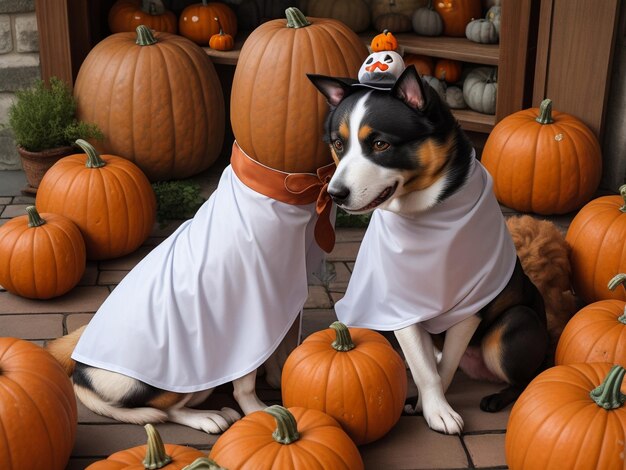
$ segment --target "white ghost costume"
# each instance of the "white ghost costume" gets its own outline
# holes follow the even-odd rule
[[[82,335],[71,358],[88,365],[121,373],[161,389],[183,393],[204,390],[236,379],[258,368],[278,346],[304,306],[308,292],[307,274],[320,267],[323,256],[314,235],[317,220],[316,203],[294,205],[279,201],[253,190],[242,182],[232,162],[223,172],[217,189],[198,211],[194,218],[185,222],[132,269],[104,302]],[[240,150],[239,158],[250,159]]]
[[[361,245],[345,296],[335,306],[338,319],[349,326],[391,331],[419,323],[430,333],[440,333],[466,318],[475,314],[497,296],[509,281],[515,267],[517,257],[514,245],[492,190],[492,178],[480,163],[474,157],[464,188],[412,219],[386,210],[375,210]]]

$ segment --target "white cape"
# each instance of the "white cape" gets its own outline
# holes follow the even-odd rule
[[[462,190],[412,219],[384,210],[375,210],[360,248],[345,296],[335,306],[338,319],[349,326],[368,328],[385,331],[396,330],[419,322],[430,333],[440,333],[477,312],[494,298],[507,284],[513,272],[517,259],[514,245],[492,190],[492,179],[480,162],[473,160],[470,175]]]
[[[102,305],[85,330],[72,356],[77,361],[130,376],[161,389],[177,392],[192,392],[211,388],[238,378],[259,367],[278,346],[304,305],[308,292],[307,274],[320,266],[324,256],[314,239],[313,231],[317,216],[314,203],[305,205],[290,205],[259,194],[243,184],[228,165],[223,173],[217,189],[198,211],[194,218],[184,223],[130,271]]]

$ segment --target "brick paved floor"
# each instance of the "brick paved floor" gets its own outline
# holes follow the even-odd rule
[[[458,373],[448,394],[449,402],[465,419],[465,430],[461,436],[445,436],[429,430],[421,416],[403,416],[395,428],[383,439],[360,449],[368,470],[422,469],[506,468],[504,453],[504,438],[509,409],[494,414],[482,413],[478,407],[480,398],[499,389],[499,385],[474,381]],[[20,337],[41,345],[86,323],[111,291],[137,262],[177,227],[179,223],[173,223],[164,229],[156,226],[147,242],[134,253],[119,259],[89,263],[80,285],[64,296],[50,301],[35,301],[20,298],[0,289],[0,335]],[[311,285],[303,316],[304,336],[327,327],[335,319],[333,305],[345,291],[363,233],[362,229],[340,229],[337,234],[337,243],[327,262],[336,274],[328,285]],[[144,429],[140,426],[118,423],[94,414],[79,404],[79,420],[77,438],[68,470],[85,468],[89,463],[124,448],[145,443]],[[11,217],[22,214],[25,207],[34,202],[33,198],[19,195],[23,175],[19,172],[0,172],[0,225]],[[209,450],[217,437],[177,425],[169,423],[157,426],[166,442],[186,444],[202,449]],[[230,396],[231,386],[221,386],[208,401],[204,407],[237,406]],[[269,404],[280,402],[280,392],[270,389],[260,377],[258,383],[260,398]],[[213,171],[199,178],[206,196],[213,190],[218,176]],[[569,218],[562,218],[555,221],[565,227]],[[409,395],[416,396],[415,386],[410,386]]]

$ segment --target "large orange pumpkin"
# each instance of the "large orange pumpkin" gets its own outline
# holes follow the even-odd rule
[[[557,346],[555,360],[556,364],[566,364],[586,362],[606,362],[618,364],[626,367],[626,302],[612,299],[598,301],[586,306],[570,319],[563,330]],[[619,274],[610,280],[608,288],[612,290],[626,281],[626,274]]]
[[[443,22],[443,35],[457,37],[465,37],[465,32],[467,24],[473,19],[482,18],[482,9],[481,0],[435,0],[434,5],[435,9],[441,17]]]
[[[4,470],[16,470],[39,469],[62,470],[66,467],[74,444],[77,426],[77,412],[76,401],[71,381],[60,364],[48,353],[38,346],[30,342],[14,338],[5,337],[0,339],[0,467]]]
[[[181,13],[179,21],[179,30],[181,35],[202,46],[207,46],[212,36],[220,33],[220,28],[215,20],[216,16],[220,20],[222,32],[230,35],[234,38],[237,33],[237,19],[233,10],[223,3],[211,2],[207,0],[201,0],[203,2],[187,6]]]
[[[177,21],[174,13],[165,9],[161,0],[117,0],[113,5],[109,11],[108,20],[109,27],[112,33],[134,31],[140,25],[144,25],[157,31],[176,33],[177,25]]]
[[[323,411],[336,419],[358,446],[383,437],[399,420],[406,398],[407,380],[404,362],[385,338],[381,334],[367,329],[347,327],[339,322],[334,322],[330,328],[311,335],[291,353],[284,365],[281,384],[283,403],[287,407],[298,406]]]
[[[182,469],[191,464],[198,459],[206,456],[200,451],[190,447],[171,444],[164,444],[159,434],[153,425],[147,423],[144,427],[148,436],[148,440],[147,444],[116,452],[108,457],[104,460],[98,461],[88,466],[87,470],[133,470],[154,469],[175,470]]]
[[[612,298],[626,301],[626,293],[622,290],[610,291],[606,289],[607,284],[615,273],[626,272],[626,251],[623,247],[626,234],[626,184],[619,188],[621,195],[604,196],[594,199],[583,207],[576,215],[568,228],[566,239],[571,248],[572,281],[576,294],[586,303]]]
[[[206,169],[215,161],[221,151],[224,135],[225,115],[223,93],[214,67],[204,50],[189,40],[180,36],[164,33],[153,34],[146,26],[139,26],[136,33],[119,33],[107,37],[92,49],[80,68],[75,84],[74,93],[78,103],[77,114],[80,119],[97,124],[105,136],[102,145],[103,152],[127,158],[137,164],[151,181],[187,178]]]
[[[624,443],[626,439],[626,410],[623,405],[625,399],[623,386],[624,368],[604,363],[593,363],[556,366],[543,372],[530,383],[513,407],[509,418],[505,440],[506,461],[511,470],[561,470],[565,469],[588,470],[622,470],[624,466]]]
[[[7,291],[24,297],[36,299],[46,299],[63,295],[74,287],[81,279],[86,267],[85,243],[78,227],[66,217],[56,214],[39,214],[34,206],[28,206],[26,215],[13,218],[0,228],[0,259],[4,260],[0,265],[0,283]]]
[[[148,180],[137,166],[125,159],[112,155],[99,155],[91,145],[79,139],[76,143],[82,147],[86,154],[75,154],[59,160],[45,175],[40,185],[36,200],[36,207],[41,212],[50,212],[63,215],[73,221],[79,228],[85,241],[88,259],[97,260],[119,257],[136,250],[148,237],[155,222],[156,214],[156,197]]]
[[[264,410],[251,413],[234,424],[220,437],[211,449],[210,456],[229,470],[249,469],[260,470],[305,470],[312,469],[357,470],[364,468],[362,460],[355,445],[334,419],[320,411],[296,407],[287,409],[278,405],[273,405]]]
[[[355,78],[362,63],[368,54],[365,46],[356,34],[337,20],[321,18],[306,18],[297,8],[287,8],[288,22],[283,19],[269,21],[254,30],[243,45],[234,76],[231,97],[231,122],[234,134],[241,148],[252,158],[272,168],[288,172],[312,172],[318,168],[333,162],[328,146],[322,141],[323,125],[328,109],[325,99],[309,81],[305,74],[311,73]]]
[[[602,168],[601,150],[597,139],[591,130],[579,119],[566,113],[552,111],[551,100],[544,100],[539,108],[532,108],[520,111],[506,117],[495,126],[488,138],[484,148],[481,161],[494,178],[494,194],[502,204],[521,212],[531,212],[541,214],[563,214],[578,209],[591,199],[599,184]]]

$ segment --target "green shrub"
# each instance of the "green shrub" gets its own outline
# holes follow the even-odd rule
[[[76,117],[76,102],[68,85],[57,77],[52,77],[47,87],[42,80],[38,80],[32,88],[16,91],[16,100],[9,108],[9,125],[12,129],[17,144],[27,150],[33,152],[70,145],[77,139],[102,138],[102,134],[96,125],[78,121]]]
[[[365,214],[350,214],[339,208],[337,208],[337,212],[335,226],[339,228],[364,228],[368,226],[371,217],[371,213]]]
[[[200,195],[200,185],[194,181],[188,180],[181,180],[179,181],[157,182],[152,184],[157,200],[157,221],[163,226],[167,220],[182,219],[186,219],[192,217],[205,200]]]

